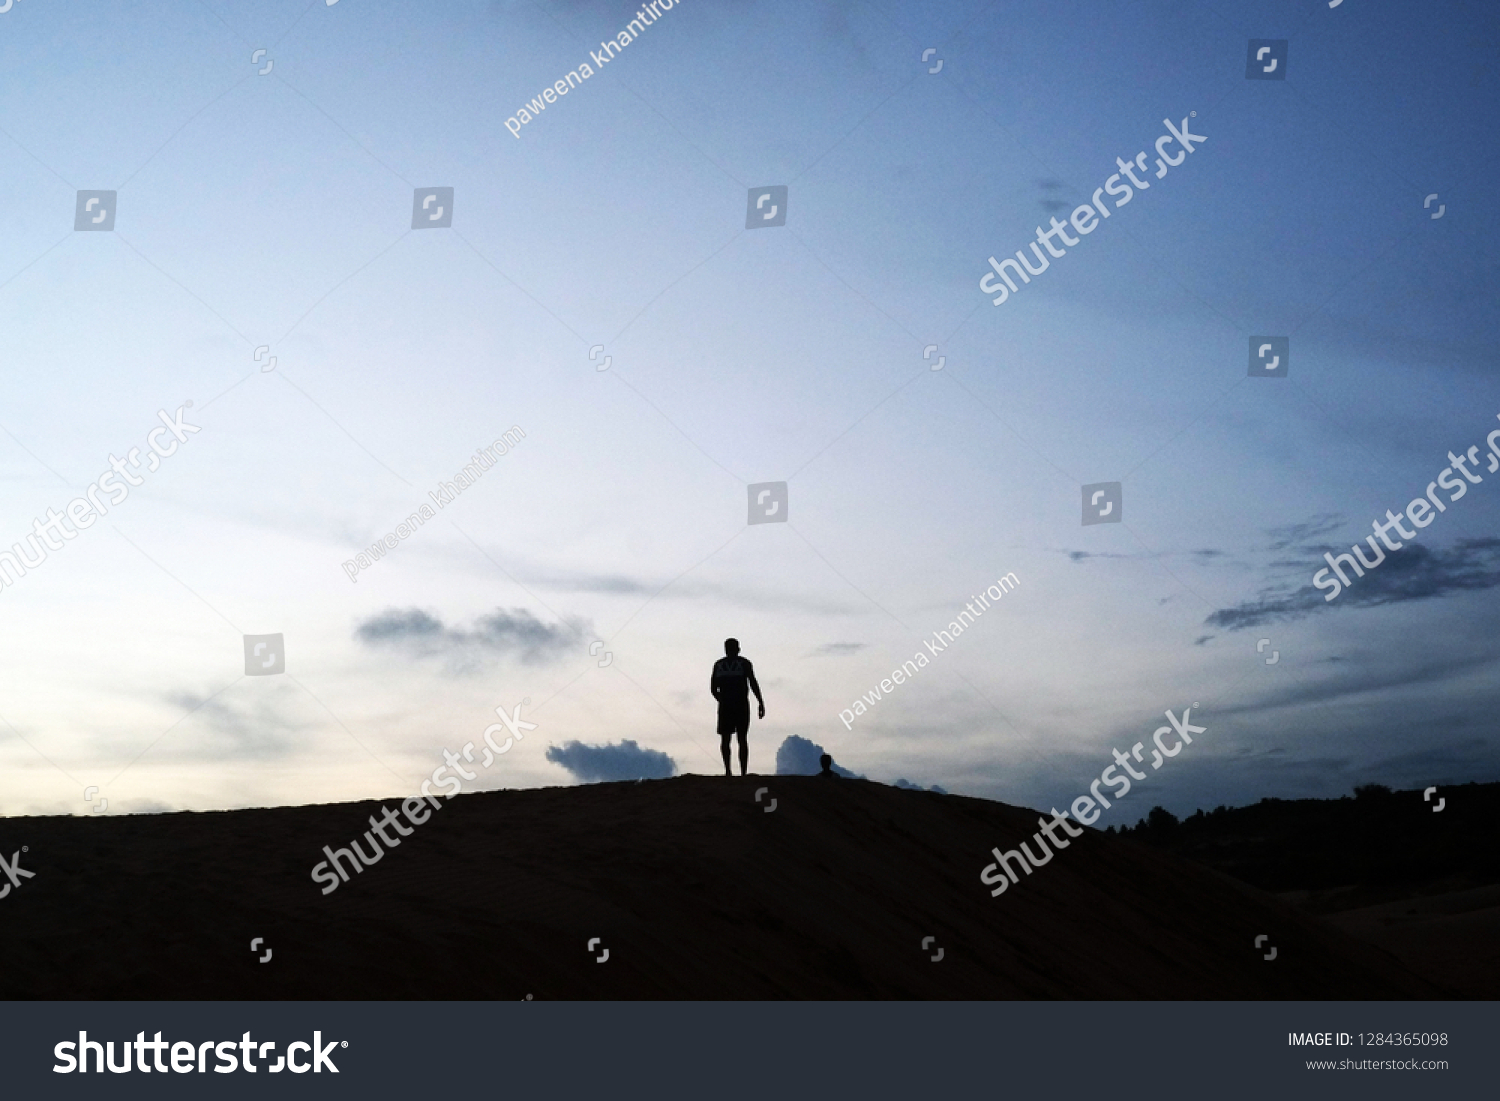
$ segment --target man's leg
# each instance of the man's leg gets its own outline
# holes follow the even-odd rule
[[[717,731],[721,738],[721,750],[726,776],[732,776],[731,757],[731,739],[734,728],[734,720],[731,713],[726,713],[721,704],[717,722]]]
[[[740,772],[742,777],[747,774],[748,754],[747,729],[748,723],[740,727],[738,732],[739,754]],[[724,756],[728,756],[727,740]]]

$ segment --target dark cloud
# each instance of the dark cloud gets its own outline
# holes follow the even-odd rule
[[[1194,640],[1194,645],[1202,645],[1216,636],[1212,635],[1203,635]]]
[[[358,625],[355,636],[367,645],[396,647],[417,656],[443,655],[459,658],[475,658],[487,655],[515,657],[528,665],[548,661],[581,644],[590,629],[587,620],[572,619],[555,624],[543,623],[525,609],[499,610],[476,621],[474,629],[466,630],[447,626],[437,617],[420,609],[387,609]]]
[[[1224,802],[1251,803],[1268,794],[1280,798],[1330,797],[1366,783],[1383,783],[1399,790],[1467,782],[1494,776],[1495,748],[1482,738],[1457,739],[1410,754],[1399,754],[1371,760],[1362,753],[1326,754],[1305,758],[1277,749],[1237,755],[1234,769],[1249,781],[1236,795],[1228,795],[1215,781],[1199,791],[1185,792],[1181,806],[1209,806]]]
[[[1338,662],[1348,668],[1330,670],[1330,675],[1313,682],[1295,682],[1243,704],[1223,704],[1215,708],[1215,713],[1225,715],[1251,715],[1267,712],[1281,713],[1285,708],[1306,704],[1325,704],[1343,700],[1357,700],[1372,693],[1388,693],[1394,689],[1407,687],[1432,688],[1470,675],[1475,671],[1492,665],[1496,655],[1485,650],[1442,655],[1423,655],[1393,663],[1374,661],[1368,657],[1357,663]],[[1466,715],[1451,715],[1443,722],[1452,729],[1474,720]],[[1490,706],[1488,697],[1477,697],[1485,700],[1481,712]],[[1459,690],[1455,687],[1448,695],[1454,698]],[[1441,726],[1433,716],[1429,721]]]
[[[1325,600],[1325,591],[1312,587],[1310,577],[1327,564],[1322,553],[1348,553],[1348,547],[1317,546],[1311,549],[1318,555],[1302,565],[1307,571],[1307,581],[1289,592],[1285,587],[1266,589],[1253,600],[1215,611],[1204,622],[1233,632],[1273,622],[1299,619],[1326,608],[1370,607],[1440,597],[1453,592],[1483,590],[1500,585],[1500,538],[1461,539],[1449,550],[1433,550],[1422,544],[1410,543],[1398,551],[1387,552],[1385,561],[1349,586],[1333,601]]]
[[[576,741],[568,741],[561,747],[549,746],[545,754],[547,760],[564,768],[582,783],[646,779],[666,779],[676,774],[676,762],[664,752],[641,748],[634,740],[625,740],[617,744],[589,745]]]
[[[660,591],[662,587],[659,583],[653,586],[643,581],[621,575],[575,575],[568,577],[558,577],[548,578],[540,583],[550,588],[573,592],[592,592],[618,594],[652,594]]]
[[[825,752],[823,747],[799,736],[793,735],[787,737],[777,749],[776,758],[776,775],[815,775],[821,772],[820,756]],[[849,778],[864,778],[842,767],[835,761],[832,767],[834,772],[841,776]]]
[[[298,692],[288,686],[278,684],[248,699],[236,699],[229,693],[205,695],[189,691],[173,692],[165,697],[170,704],[183,712],[171,740],[152,749],[152,755],[160,759],[253,759],[272,760],[285,757],[303,744],[308,733],[317,728],[318,723],[290,718],[290,713],[298,709]],[[206,728],[206,738],[198,732]]]
[[[1486,738],[1474,737],[1423,748],[1409,753],[1392,756],[1361,767],[1362,774],[1399,786],[1421,787],[1426,785],[1465,782],[1458,778],[1475,775],[1494,755],[1494,749]]]
[[[940,794],[948,794],[945,790],[936,785],[926,789],[922,785],[914,783],[904,779],[897,779],[893,786],[902,789],[921,791],[929,791]]]
[[[1065,552],[1071,561],[1078,562],[1093,558],[1116,559],[1130,559],[1163,557],[1165,556],[1103,552],[1095,552],[1075,550]],[[1201,562],[1225,556],[1225,551],[1209,548],[1204,548],[1180,553],[1189,554]]]
[[[124,814],[150,814],[173,813],[180,809],[156,799],[146,799],[139,801],[123,801],[119,809]],[[113,812],[116,808],[112,802],[109,809]]]
[[[1071,209],[1076,205],[1072,202],[1063,200],[1057,197],[1045,197],[1038,200],[1040,206],[1050,214],[1054,214]],[[1067,190],[1066,186],[1061,180],[1049,179],[1036,179],[1036,184],[1043,192],[1056,193]]]
[[[864,643],[840,642],[823,644],[814,651],[814,655],[835,656],[844,656],[852,654],[866,647]]]
[[[1232,631],[1242,630],[1277,621],[1291,621],[1311,614],[1324,604],[1324,593],[1313,588],[1309,587],[1288,593],[1282,589],[1267,589],[1255,598],[1231,607],[1217,610],[1209,615],[1205,622],[1210,625]]]
[[[650,596],[654,600],[694,601],[716,599],[763,611],[769,609],[821,612],[833,615],[846,615],[866,612],[868,606],[852,600],[793,595],[773,586],[763,588],[736,581],[730,585],[684,577],[639,578],[618,574],[565,574],[550,570],[516,570],[522,580],[537,587],[560,592]]]
[[[1493,717],[1500,712],[1500,680],[1494,674],[1499,646],[1493,628],[1475,624],[1468,635],[1425,638],[1415,669],[1411,639],[1399,634],[1362,635],[1357,648],[1338,663],[1301,665],[1302,657],[1282,649],[1280,665],[1204,709],[1193,707],[1193,721],[1210,731],[1174,762],[1169,786],[1150,798],[1178,815],[1191,814],[1196,807],[1252,804],[1262,798],[1326,798],[1348,793],[1355,784],[1374,782],[1406,789],[1500,779],[1500,744]],[[1107,760],[1109,744],[1139,740],[1138,725],[1126,723],[1104,734],[1099,749],[1075,753],[1063,748],[1045,756],[977,755],[966,766],[964,794],[1046,809],[1059,793],[1072,793],[1080,776],[1097,770],[1096,754]],[[1134,790],[1122,806],[1123,817],[1133,822],[1152,805],[1131,806]],[[1100,826],[1118,822],[1109,811]],[[1206,753],[1190,759],[1201,743]],[[1282,674],[1290,668],[1297,680]]]
[[[1292,545],[1309,541],[1330,533],[1340,527],[1345,521],[1341,514],[1319,514],[1304,522],[1267,529],[1267,533],[1272,539],[1270,550],[1280,550]]]
[[[428,639],[439,639],[445,630],[440,620],[418,609],[411,609],[404,612],[392,609],[381,613],[360,624],[356,631],[356,636],[366,643],[380,643],[417,638]]]

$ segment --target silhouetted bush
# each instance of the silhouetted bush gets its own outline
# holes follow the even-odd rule
[[[1164,837],[1172,833],[1179,823],[1177,817],[1159,805],[1151,809],[1145,821],[1146,832],[1156,837]]]

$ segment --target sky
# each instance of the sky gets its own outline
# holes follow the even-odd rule
[[[1184,707],[1205,731],[1096,823],[1278,798],[1341,796],[1362,782],[1421,788],[1500,776],[1500,477],[1483,466],[1499,418],[1496,206],[1500,14],[1472,2],[868,3],[683,1],[523,126],[518,111],[625,29],[638,8],[606,0],[397,5],[373,0],[60,4],[20,0],[0,20],[0,551],[138,448],[142,483],[0,591],[0,815],[122,813],[401,798],[504,714],[537,724],[465,791],[721,771],[709,670],[732,635],[755,665],[768,713],[751,727],[751,771],[770,773],[785,738],[806,739],[854,774],[1042,808],[1063,804]],[[1480,482],[1331,602],[1313,575],[1476,446]],[[1140,150],[1149,184],[997,307],[979,281],[1056,217],[1066,219]],[[923,645],[1005,574],[1019,584],[937,654]],[[441,509],[439,486],[508,431],[506,454]],[[1084,485],[1117,482],[1120,521],[1084,525]],[[930,662],[847,723],[839,717],[920,650]],[[434,513],[363,570],[344,566],[426,504]],[[1204,140],[1158,178],[1156,140],[1184,124]],[[784,223],[746,228],[756,188],[786,187]],[[85,190],[115,191],[109,229],[74,230]],[[1249,377],[1259,337],[1286,338],[1286,376]],[[246,635],[281,635],[274,671],[249,676]],[[785,482],[785,509],[752,525],[750,485]],[[1279,78],[1247,79],[1251,39],[1274,40]],[[152,437],[173,451],[146,473],[148,436],[175,416],[199,430]],[[411,228],[432,188],[453,189],[439,225]]]

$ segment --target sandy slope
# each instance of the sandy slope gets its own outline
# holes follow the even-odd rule
[[[1466,997],[1490,999],[1500,990],[1500,886],[1490,886],[1404,900],[1327,915],[1329,923],[1388,951],[1410,967],[1454,989]]]
[[[0,850],[30,846],[22,864],[37,874],[0,903],[0,997],[233,998],[1057,998],[1427,998],[1447,995],[1380,951],[1270,897],[1182,859],[1091,831],[998,900],[978,880],[993,845],[1012,848],[1036,829],[1037,811],[847,780],[769,776],[730,780],[704,777],[472,795],[456,798],[380,862],[326,898],[308,876],[324,845],[341,846],[366,829],[373,803],[152,816],[0,819]],[[260,965],[248,947],[253,936],[272,946],[273,960]],[[753,800],[763,785],[778,802],[771,814]],[[1252,945],[1259,933],[1278,949],[1272,962]],[[610,952],[601,964],[585,948],[593,936]]]

